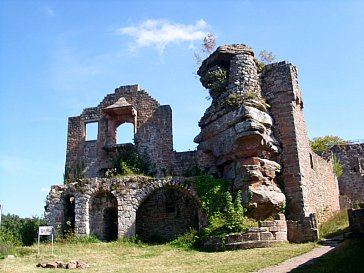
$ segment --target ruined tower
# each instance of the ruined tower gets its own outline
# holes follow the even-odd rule
[[[284,208],[289,220],[289,236],[291,240],[302,241],[317,238],[317,219],[339,209],[337,180],[332,170],[332,163],[313,153],[310,147],[303,112],[304,103],[298,84],[296,67],[286,62],[263,65],[256,60],[252,49],[244,45],[231,45],[220,47],[203,62],[198,72],[202,83],[209,90],[212,100],[211,104],[200,121],[201,133],[194,139],[198,144],[198,157],[201,166],[211,174],[234,180],[234,187],[245,192],[245,201],[249,203],[252,209],[251,215],[259,220],[273,215]]]

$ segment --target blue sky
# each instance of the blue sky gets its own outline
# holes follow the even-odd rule
[[[274,52],[277,61],[287,60],[297,66],[299,74],[299,84],[304,96],[306,122],[310,138],[327,135],[335,135],[352,140],[364,138],[363,114],[364,22],[364,1],[321,1],[317,0],[289,1],[237,1],[197,1],[193,0],[175,1],[80,1],[38,1],[0,0],[0,204],[4,204],[4,213],[13,213],[23,217],[42,216],[47,194],[52,184],[63,184],[68,116],[78,116],[84,108],[96,106],[106,94],[111,93],[119,86],[130,84],[139,84],[161,103],[171,105],[173,112],[173,122],[174,146],[177,151],[192,150],[196,147],[192,139],[200,132],[197,124],[210,102],[205,99],[208,94],[200,84],[196,74],[197,66],[194,60],[194,51],[201,49],[202,36],[212,32],[216,37],[218,45],[237,43],[244,43],[252,47],[257,54],[264,49]]]

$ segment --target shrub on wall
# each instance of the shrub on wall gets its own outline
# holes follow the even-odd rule
[[[247,210],[242,205],[241,200],[242,200],[240,192],[236,193],[235,201],[232,194],[229,190],[230,182],[224,179],[218,179],[205,175],[203,176],[199,176],[195,178],[194,187],[202,202],[202,207],[208,219],[208,227],[203,230],[203,236],[221,235],[233,233],[244,233],[252,223],[248,219],[245,215]]]

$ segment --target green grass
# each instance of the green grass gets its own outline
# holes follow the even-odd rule
[[[317,260],[314,264],[301,267],[290,272],[295,273],[360,273],[364,272],[364,238],[357,239],[348,239],[343,242],[336,250],[329,253],[323,256]]]
[[[334,215],[320,226],[320,231],[319,229],[320,234],[320,238],[330,238],[336,236],[349,230],[349,225],[347,212],[346,210],[342,210]]]
[[[54,269],[46,269],[36,268],[36,263],[47,261],[59,261],[68,262],[72,260],[81,260],[91,266],[84,272],[146,272],[150,273],[157,272],[238,272],[242,273],[256,271],[262,268],[280,263],[289,258],[300,255],[311,250],[315,247],[315,243],[299,244],[291,244],[287,243],[275,247],[255,249],[209,253],[192,250],[188,251],[169,244],[159,245],[149,245],[125,241],[120,241],[111,243],[75,243],[63,242],[55,244],[54,253],[53,257],[50,255],[51,251],[49,244],[41,244],[40,256],[37,255],[37,246],[22,248],[27,254],[22,257],[17,257],[14,259],[6,259],[0,260],[0,272],[7,273],[20,272],[55,272]]]

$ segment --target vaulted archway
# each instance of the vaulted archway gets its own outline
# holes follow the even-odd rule
[[[178,235],[182,234],[191,229],[198,229],[199,223],[199,217],[198,204],[191,195],[177,187],[165,186],[154,191],[145,199],[139,207],[136,213],[136,235],[140,237],[142,241],[156,243],[171,241],[175,239]]]
[[[117,200],[115,196],[110,192],[101,192],[96,193],[91,197],[89,206],[90,235],[96,235],[100,240],[107,241],[112,241],[118,239],[118,219]]]

